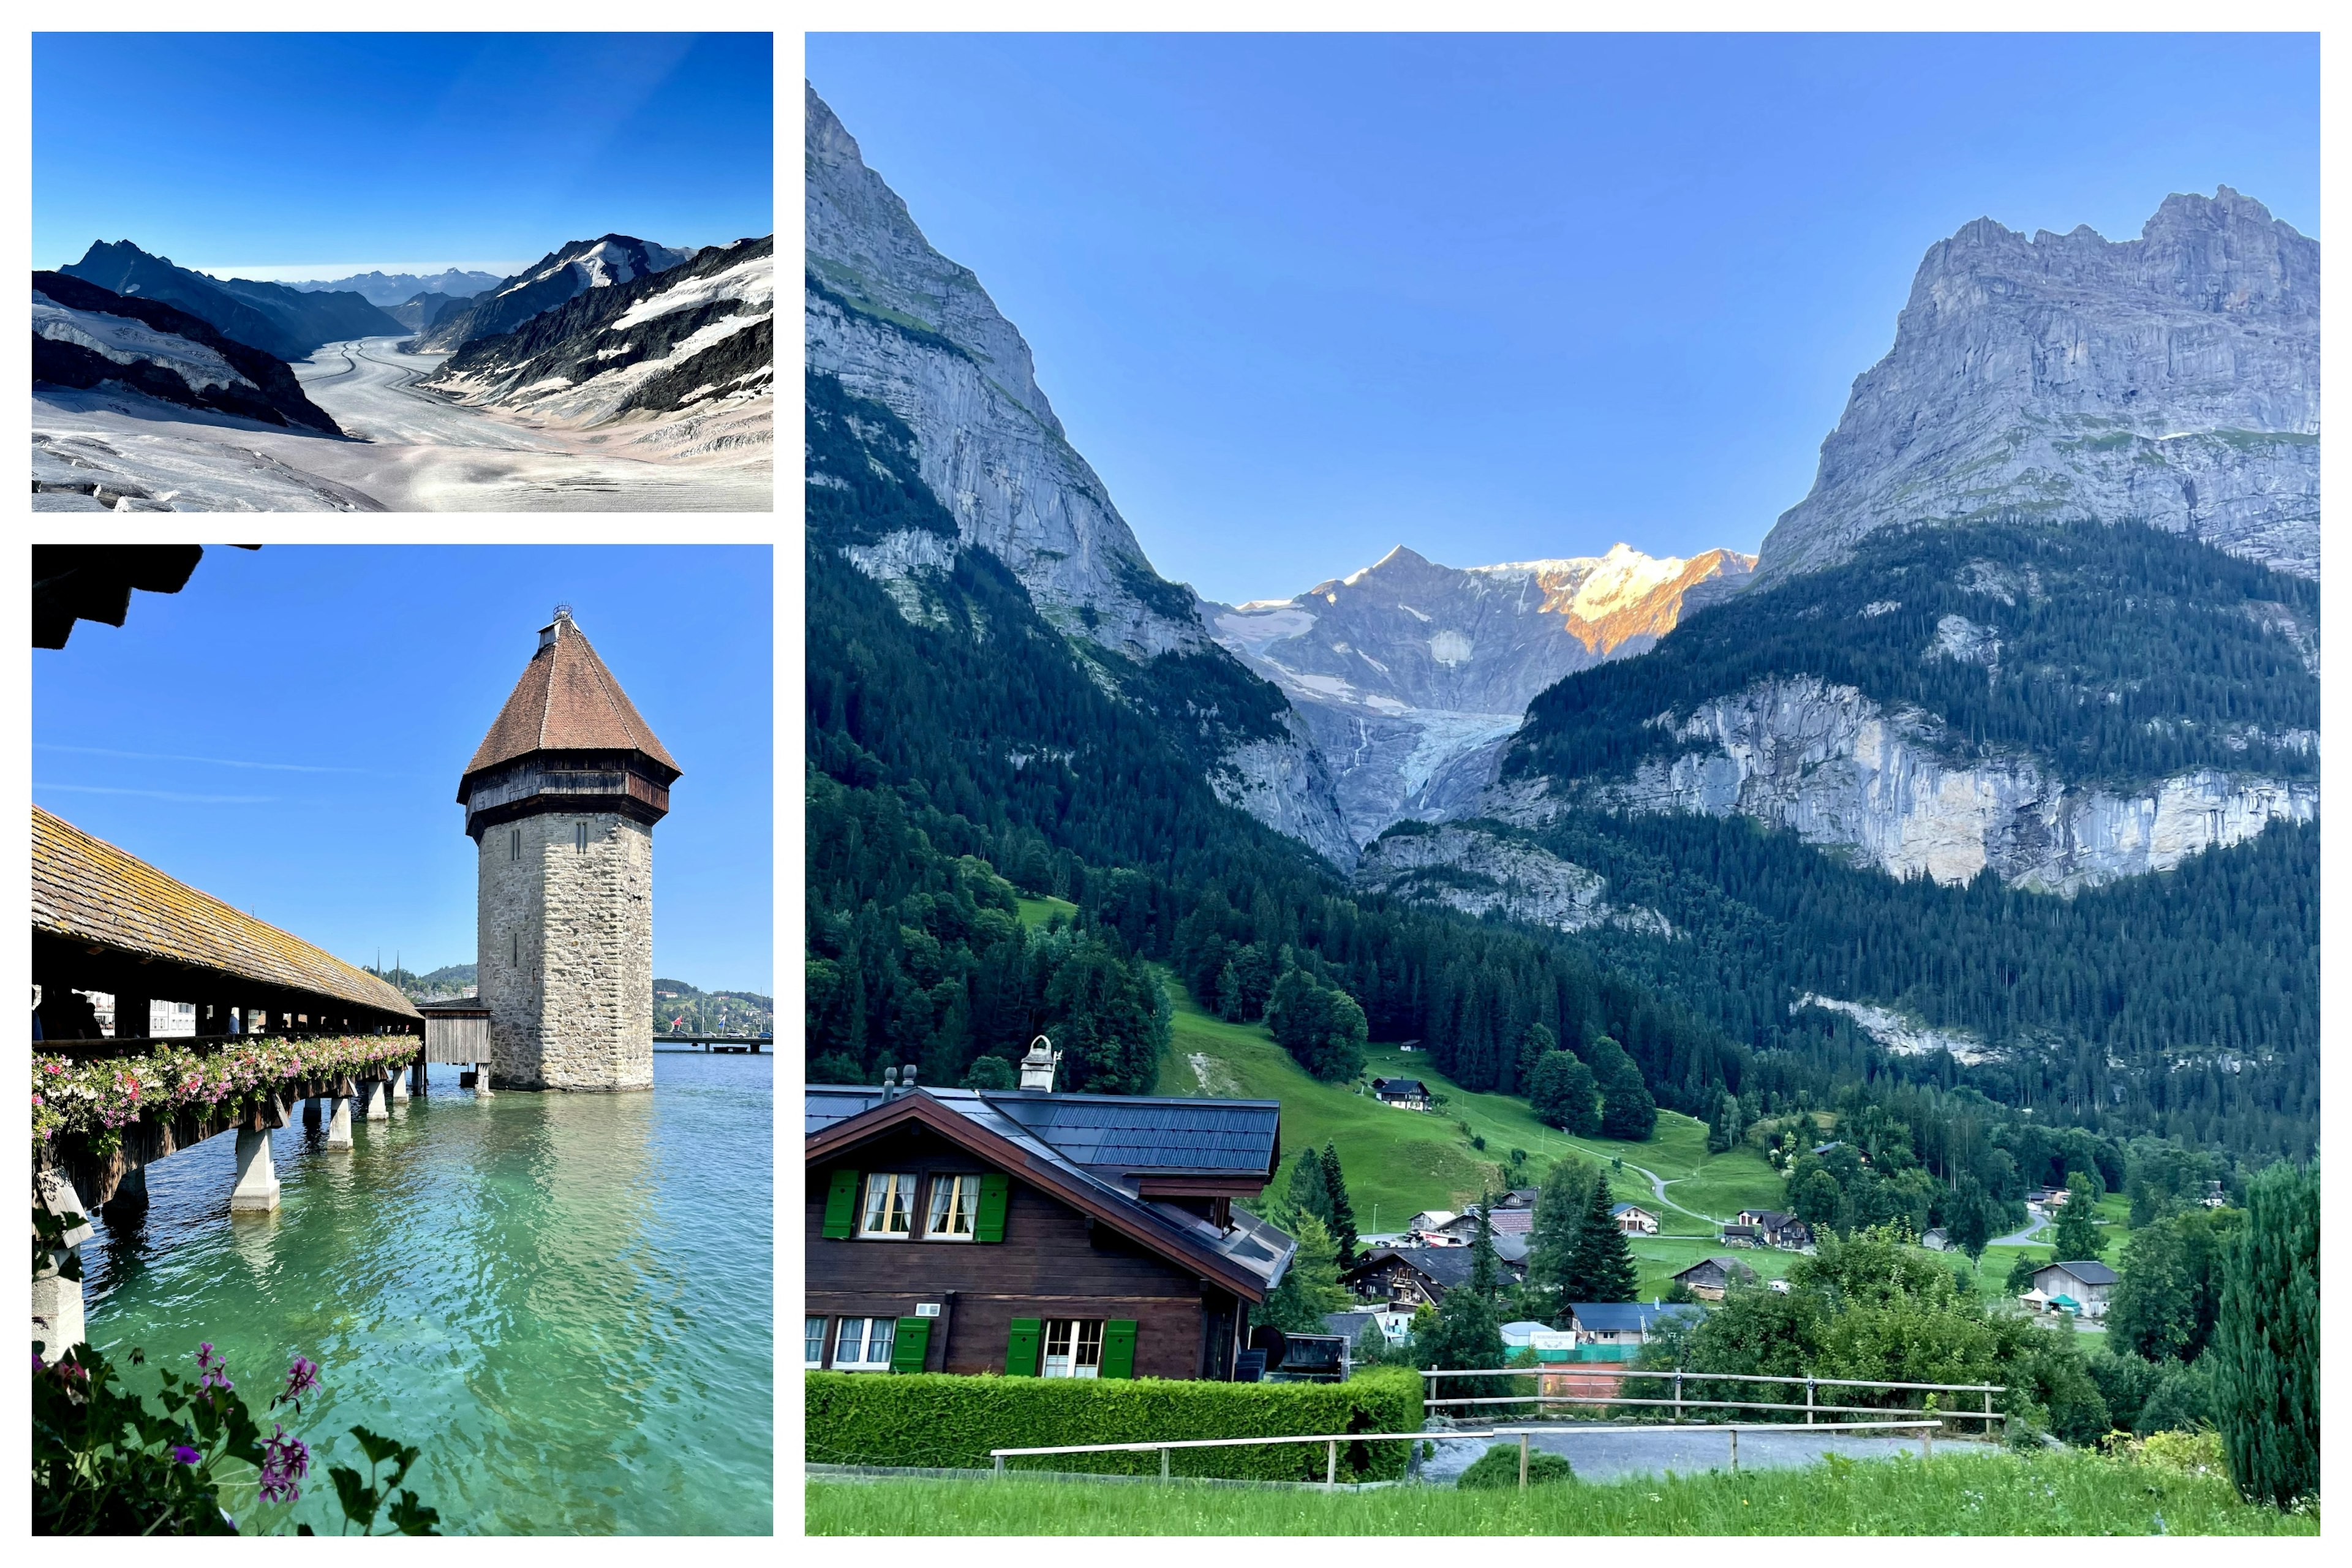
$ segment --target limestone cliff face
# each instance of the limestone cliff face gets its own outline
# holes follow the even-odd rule
[[[1620,543],[1605,555],[1464,568],[1446,567],[1400,546],[1374,565],[1288,598],[1231,605],[1202,603],[1200,611],[1218,642],[1288,694],[1333,772],[1348,832],[1365,844],[1399,820],[1444,821],[1468,812],[1494,778],[1500,753],[1536,695],[1570,672],[1644,651],[1674,627],[1695,593],[1737,588],[1753,568],[1755,558],[1719,549],[1691,558],[1654,558]]]
[[[806,93],[806,292],[804,327],[808,370],[837,377],[849,394],[884,404],[915,432],[921,479],[957,522],[956,549],[980,547],[1002,561],[1021,583],[1040,614],[1066,636],[1118,657],[1088,664],[1116,687],[1120,660],[1134,668],[1171,655],[1227,658],[1207,635],[1188,592],[1159,577],[1095,471],[1071,446],[1034,376],[1030,349],[969,269],[940,255],[926,240],[900,198],[863,162],[856,142],[812,89]],[[1275,734],[1234,732],[1209,776],[1222,797],[1343,864],[1353,861],[1354,845],[1341,825],[1327,773],[1295,718],[1286,717]],[[912,619],[922,612],[908,575],[942,568],[953,556],[940,541],[909,538],[864,549],[853,563],[885,584]]]
[[[2318,784],[2200,769],[2168,778],[2147,790],[2118,793],[2067,784],[2036,758],[2017,756],[1964,763],[1951,760],[1935,719],[1916,710],[1890,712],[1853,689],[1796,676],[1769,681],[1653,721],[1691,747],[1669,761],[1646,761],[1629,780],[1582,784],[1559,795],[1541,778],[1500,786],[1486,801],[1487,814],[1525,826],[1539,825],[1572,803],[1639,812],[1685,812],[1756,817],[1900,876],[1963,883],[1989,867],[2012,886],[2065,894],[2133,874],[2168,869],[2200,850],[2251,839],[2273,820],[2313,821],[2318,813]]]
[[[1354,878],[1360,888],[1444,905],[1477,917],[1491,912],[1570,932],[1609,924],[1671,937],[1672,926],[1654,910],[1612,904],[1605,878],[1520,838],[1477,824],[1451,824],[1428,831],[1402,831],[1382,837],[1366,847]]]
[[[2170,195],[2135,241],[2109,242],[2087,227],[2026,237],[1982,218],[1929,249],[1918,270],[1890,353],[1856,381],[1842,420],[1824,444],[1812,492],[1780,518],[1762,546],[1759,585],[1838,562],[1860,536],[1880,526],[2014,517],[2144,521],[2280,569],[2315,578],[2319,563],[2319,245],[2225,185],[2214,196]]]

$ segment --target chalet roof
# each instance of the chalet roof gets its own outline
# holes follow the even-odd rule
[[[560,609],[552,624],[541,633],[542,641],[466,769],[467,776],[540,751],[637,752],[677,774],[682,771],[659,742],[565,609]]]
[[[1009,1119],[1066,1163],[1101,1172],[1133,1173],[1184,1173],[1271,1179],[1278,1162],[1279,1101],[1072,1094],[1014,1090],[924,1089],[946,1107],[976,1118]],[[884,1089],[877,1086],[811,1086],[806,1100],[806,1133],[883,1102]]]
[[[1633,1202],[1620,1202],[1612,1205],[1610,1212],[1612,1217],[1622,1215],[1629,1212],[1638,1212],[1647,1215],[1651,1211]]]
[[[1405,1095],[1426,1095],[1427,1091],[1423,1082],[1415,1079],[1375,1078],[1372,1082],[1375,1094],[1385,1093]]]
[[[1473,1259],[1471,1247],[1421,1247],[1391,1248],[1382,1247],[1371,1253],[1345,1273],[1349,1278],[1370,1271],[1390,1261],[1399,1262],[1442,1288],[1448,1289],[1465,1285],[1470,1278]]]
[[[1579,1329],[1588,1332],[1648,1332],[1656,1322],[1679,1319],[1696,1321],[1703,1315],[1701,1308],[1689,1304],[1633,1303],[1576,1303],[1568,1309]]]
[[[1508,1208],[1531,1208],[1540,1196],[1540,1188],[1510,1189],[1498,1206]]]
[[[1297,1250],[1297,1240],[1268,1222],[1235,1205],[1228,1231],[1186,1207],[1144,1196],[1138,1173],[1076,1159],[1011,1112],[1049,1098],[1073,1102],[1122,1100],[1145,1105],[1264,1109],[1278,1114],[1277,1102],[1143,1100],[1139,1097],[1052,1096],[1030,1092],[916,1089],[887,1100],[880,1087],[810,1085],[804,1094],[804,1137],[812,1142],[871,1112],[895,1110],[920,1119],[953,1141],[968,1127],[976,1144],[1022,1156],[1026,1178],[1055,1189],[1080,1208],[1106,1217],[1135,1239],[1223,1278],[1261,1300],[1278,1285]],[[1209,1175],[1270,1177],[1278,1152],[1269,1130],[1263,1165],[1245,1169],[1229,1162],[1185,1168]],[[1042,1117],[1045,1133],[1054,1131],[1055,1119]],[[1144,1174],[1171,1170],[1163,1165],[1148,1168]]]
[[[2062,1271],[2085,1285],[2112,1285],[2117,1282],[2119,1277],[2114,1269],[2102,1262],[2088,1260],[2054,1261],[2035,1271],[2037,1275],[2053,1270]]]
[[[1527,1235],[1498,1233],[1493,1237],[1497,1257],[1507,1263],[1523,1263],[1531,1250],[1531,1240]]]
[[[1717,1255],[1705,1258],[1671,1277],[1678,1279],[1710,1267],[1727,1276],[1738,1274],[1753,1279],[1756,1273],[1749,1266],[1733,1257]]]
[[[32,809],[32,926],[39,933],[223,973],[412,1018],[421,1016],[414,1005],[391,984],[192,887],[35,805]]]
[[[1745,1215],[1753,1215],[1752,1223],[1769,1229],[1778,1229],[1788,1224],[1793,1216],[1780,1211],[1749,1209],[1741,1211]]]
[[[1372,1310],[1331,1312],[1325,1315],[1323,1320],[1327,1331],[1340,1335],[1353,1343],[1360,1340],[1364,1331],[1377,1322],[1379,1315]]]

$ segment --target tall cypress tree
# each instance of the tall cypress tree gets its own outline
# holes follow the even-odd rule
[[[1353,1265],[1360,1239],[1335,1142],[1328,1141],[1320,1157],[1328,1205],[1325,1217],[1339,1247],[1339,1268],[1344,1270]]]
[[[1581,1293],[1572,1300],[1587,1302],[1627,1302],[1634,1300],[1637,1275],[1629,1243],[1612,1215],[1612,1197],[1605,1175],[1594,1181],[1577,1236],[1571,1273],[1575,1286]]]
[[[2315,1496],[2319,1483],[2319,1189],[2315,1173],[2280,1163],[2258,1176],[2249,1188],[2247,1219],[2231,1247],[2210,1358],[2215,1363],[2214,1408],[2232,1477],[2246,1498],[2284,1508],[2299,1498]]]

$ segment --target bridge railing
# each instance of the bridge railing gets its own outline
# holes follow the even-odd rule
[[[1685,1410],[1746,1409],[1803,1413],[1806,1425],[1818,1426],[1819,1415],[1881,1415],[1904,1413],[1883,1405],[1820,1404],[1818,1391],[1822,1388],[1856,1388],[1910,1392],[1980,1394],[1982,1409],[1941,1408],[1919,1413],[1939,1420],[1979,1421],[1987,1434],[2008,1417],[1993,1407],[1993,1395],[2007,1392],[2006,1385],[1938,1384],[1753,1373],[1720,1373],[1626,1366],[1616,1385],[1635,1376],[1673,1385],[1671,1397],[1656,1398],[1577,1393],[1542,1393],[1542,1378],[1590,1375],[1583,1368],[1601,1363],[1557,1363],[1553,1366],[1466,1370],[1423,1368],[1425,1413],[1438,1414],[1456,1408],[1503,1405],[1591,1405],[1671,1408],[1675,1423],[1681,1424]],[[1685,1382],[1780,1384],[1804,1387],[1804,1403],[1705,1399],[1684,1394]],[[1451,1377],[1507,1377],[1538,1379],[1536,1393],[1494,1396],[1459,1396],[1440,1394],[1438,1380]]]

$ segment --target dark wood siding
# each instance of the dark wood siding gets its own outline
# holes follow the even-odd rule
[[[913,1316],[922,1302],[939,1305],[925,1370],[963,1373],[1003,1373],[1013,1319],[1024,1317],[1131,1320],[1138,1323],[1134,1373],[1139,1377],[1192,1379],[1228,1363],[1237,1317],[1235,1299],[1182,1267],[1145,1250],[1013,1173],[1002,1243],[926,1241],[919,1210],[912,1240],[830,1239],[823,1235],[825,1197],[834,1170],[912,1173],[922,1178],[918,1195],[926,1206],[932,1174],[981,1173],[990,1168],[925,1128],[899,1128],[831,1162],[808,1167],[806,1196],[806,1313],[814,1316]]]

